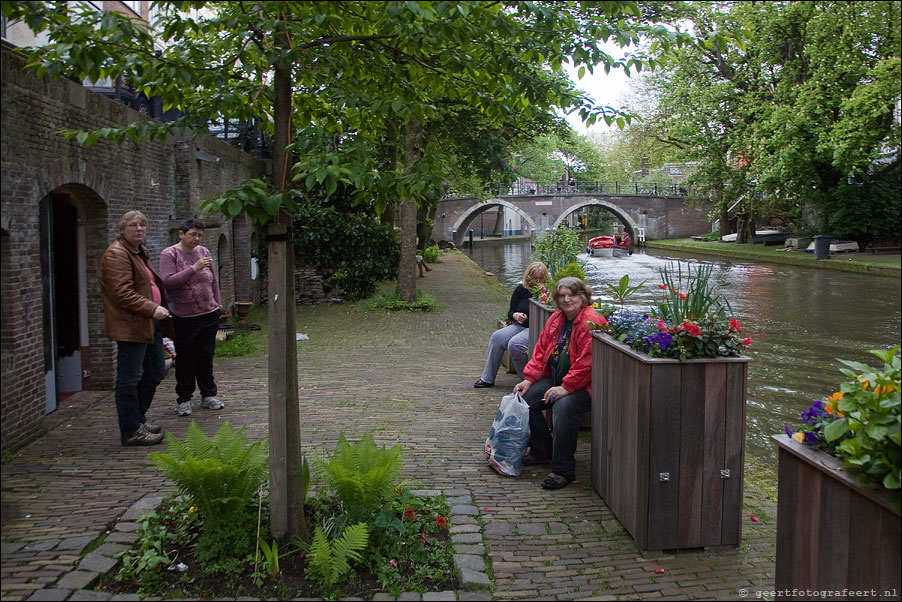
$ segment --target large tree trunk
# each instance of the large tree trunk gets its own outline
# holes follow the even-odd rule
[[[272,537],[281,541],[295,537],[306,537],[304,511],[300,417],[298,395],[294,268],[294,256],[291,227],[291,215],[281,210],[267,231],[269,270],[269,320],[268,383],[270,474],[270,520]],[[281,59],[275,66],[274,77],[275,94],[274,115],[275,127],[273,149],[273,180],[275,191],[283,190],[286,186],[288,169],[288,154],[286,150],[290,139],[291,117],[291,92],[290,69]]]
[[[396,292],[401,299],[409,303],[416,302],[416,271],[417,205],[413,198],[402,199],[400,207],[401,252]],[[423,134],[423,129],[417,119],[412,116],[406,125],[403,138],[404,164],[405,173],[412,171],[420,156],[420,144]]]
[[[496,213],[496,219],[495,224],[493,230],[493,234],[503,234],[504,226],[504,207],[499,207]]]

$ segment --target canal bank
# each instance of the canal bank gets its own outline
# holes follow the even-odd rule
[[[452,250],[417,285],[437,298],[444,308],[434,313],[367,312],[361,304],[298,306],[296,330],[309,338],[298,342],[299,388],[304,453],[331,453],[340,432],[353,439],[372,429],[379,444],[401,444],[404,451],[404,476],[412,487],[449,492],[471,499],[472,515],[455,530],[484,552],[486,574],[494,578],[493,590],[454,592],[459,600],[572,599],[703,599],[736,600],[766,596],[773,588],[776,529],[775,474],[747,455],[741,543],[737,548],[642,554],[590,483],[590,432],[581,433],[577,451],[577,481],[557,492],[540,489],[547,470],[527,469],[519,479],[500,477],[487,466],[482,449],[500,400],[516,384],[516,376],[500,372],[494,389],[472,388],[483,367],[487,342],[497,317],[506,313],[510,292],[462,254]],[[147,449],[119,447],[111,392],[83,392],[54,414],[55,426],[3,465],[3,519],[2,596],[3,600],[58,599],[69,574],[138,499],[171,492],[174,488],[147,460]],[[166,376],[147,418],[182,439],[192,419],[209,435],[227,420],[235,427],[247,427],[249,439],[263,439],[268,433],[267,406],[266,312],[255,308],[247,320],[262,327],[249,335],[260,351],[248,356],[216,359],[215,370],[224,411],[198,410],[187,419],[174,413],[174,373]],[[84,592],[79,599],[107,599],[95,592]],[[448,599],[423,594],[422,599]]]
[[[829,259],[817,260],[813,254],[798,250],[783,250],[783,247],[702,241],[687,239],[674,239],[670,240],[652,240],[645,243],[645,248],[684,253],[691,256],[701,255],[770,263],[880,275],[899,278],[902,273],[902,256],[898,253],[891,254],[855,253],[833,253]]]

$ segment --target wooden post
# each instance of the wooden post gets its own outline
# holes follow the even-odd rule
[[[293,247],[290,242],[291,232],[286,223],[273,223],[268,226],[269,282],[269,391],[270,507],[272,536],[278,540],[305,534],[302,481],[302,463],[298,393]]]

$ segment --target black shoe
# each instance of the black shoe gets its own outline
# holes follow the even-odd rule
[[[551,472],[542,483],[542,489],[553,490],[560,489],[566,486],[574,480],[573,477],[570,477]]]
[[[474,388],[489,388],[494,386],[494,383],[485,382],[481,378],[474,383]]]
[[[154,425],[149,423],[143,423],[143,428],[153,434],[158,434],[162,432],[162,427],[158,425]]]

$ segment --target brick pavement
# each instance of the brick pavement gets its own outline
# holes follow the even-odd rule
[[[354,304],[298,307],[298,330],[311,338],[298,344],[302,436],[305,453],[331,452],[340,432],[353,439],[372,429],[378,443],[402,443],[405,455],[404,475],[417,489],[468,490],[480,514],[478,518],[495,582],[493,599],[741,599],[773,588],[776,511],[772,500],[747,477],[745,516],[756,512],[762,520],[744,522],[742,544],[736,549],[639,554],[631,538],[590,486],[588,433],[582,433],[577,453],[577,481],[561,491],[546,491],[539,488],[546,471],[528,470],[518,479],[500,477],[486,466],[481,449],[501,396],[515,384],[517,377],[500,371],[494,389],[472,389],[485,359],[485,347],[496,318],[506,311],[509,293],[460,253],[450,253],[418,285],[438,298],[445,308],[437,313],[367,313]],[[47,419],[49,432],[21,450],[2,469],[2,551],[0,595],[5,600],[46,599],[73,568],[86,545],[112,528],[130,506],[145,496],[166,494],[173,489],[145,457],[149,449],[120,447],[111,392],[85,392]],[[217,379],[226,407],[223,411],[197,410],[191,417],[209,434],[226,420],[247,428],[251,439],[267,436],[266,358],[260,355],[216,360]],[[174,414],[174,379],[171,374],[159,389],[148,419],[182,437],[189,420]],[[768,473],[757,483],[776,478]]]

